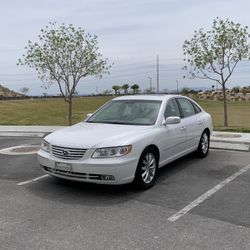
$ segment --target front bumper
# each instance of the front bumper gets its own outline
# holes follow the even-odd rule
[[[134,178],[138,160],[136,157],[122,157],[102,159],[84,158],[80,160],[64,160],[53,156],[46,152],[39,150],[38,153],[38,160],[41,166],[45,172],[51,175],[61,178],[78,181],[95,183],[104,184],[123,184],[132,182]],[[58,170],[55,166],[57,162],[62,163],[66,163],[71,165],[71,171]],[[106,176],[112,176],[115,177],[111,180],[105,180],[101,178],[105,175]]]

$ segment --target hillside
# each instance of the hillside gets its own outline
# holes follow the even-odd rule
[[[19,97],[24,95],[21,95],[23,94],[17,93],[5,87],[0,84],[0,97]]]

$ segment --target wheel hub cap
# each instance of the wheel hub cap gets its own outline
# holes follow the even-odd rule
[[[151,182],[154,178],[156,170],[156,160],[154,154],[150,153],[149,153],[147,154],[146,154],[143,160],[142,165],[142,172],[141,177],[142,175],[142,180],[147,184]]]
[[[201,145],[202,147],[202,151],[205,155],[207,153],[209,145],[209,141],[208,136],[205,132],[202,137]]]

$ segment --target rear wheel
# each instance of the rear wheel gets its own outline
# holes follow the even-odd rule
[[[154,185],[158,168],[158,159],[157,154],[154,149],[150,148],[144,150],[139,160],[136,172],[135,177],[134,183],[140,188],[142,189],[146,189],[151,187]]]
[[[209,132],[206,130],[205,130],[202,135],[201,137],[197,151],[196,151],[198,156],[202,158],[206,157],[208,155],[209,151],[210,143],[210,139]]]

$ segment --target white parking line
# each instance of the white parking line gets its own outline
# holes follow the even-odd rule
[[[32,179],[22,182],[21,182],[16,185],[20,185],[19,186],[27,184],[38,181],[39,180],[40,180],[49,176],[50,175],[46,174],[44,175],[43,175],[39,177]]]
[[[250,164],[242,168],[237,172],[232,175],[208,191],[206,192],[188,205],[173,215],[168,218],[168,222],[169,221],[173,222],[177,220],[194,208],[200,204],[215,193],[227,184],[229,183],[245,172],[250,169]]]

